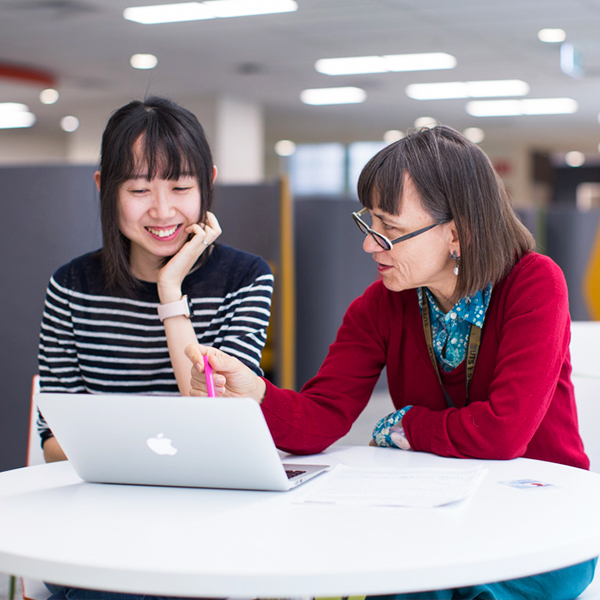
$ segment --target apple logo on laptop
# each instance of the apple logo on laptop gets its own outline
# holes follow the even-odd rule
[[[172,444],[172,440],[168,438],[164,437],[164,433],[159,433],[156,437],[152,437],[148,438],[146,442],[149,448],[154,452],[159,455],[175,455],[178,450]]]

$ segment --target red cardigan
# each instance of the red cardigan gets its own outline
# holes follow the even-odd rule
[[[414,405],[402,421],[412,449],[452,457],[494,459],[533,458],[589,469],[589,462],[579,435],[569,353],[570,323],[566,282],[560,269],[550,258],[531,252],[521,259],[506,278],[494,286],[482,332],[481,346],[470,390],[470,403],[465,407],[465,362],[448,373],[440,371],[444,384],[456,407],[449,409],[427,352],[416,290],[392,292],[377,281],[351,304],[319,373],[303,387],[300,393],[279,389],[267,382],[267,392],[262,408],[276,445],[282,450],[297,454],[318,453],[347,433],[369,400],[382,368],[386,367],[390,394],[395,408]]]

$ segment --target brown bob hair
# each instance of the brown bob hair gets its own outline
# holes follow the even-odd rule
[[[118,193],[122,183],[143,173],[149,181],[157,177],[168,180],[177,180],[182,176],[193,175],[199,184],[201,202],[199,223],[204,223],[213,200],[213,162],[211,150],[203,129],[195,115],[169,99],[158,97],[149,97],[142,101],[133,101],[115,111],[108,121],[102,137],[100,171],[100,206],[103,242],[101,253],[103,272],[109,289],[121,295],[133,297],[140,283],[132,274],[129,261],[130,241],[120,232],[118,213]],[[141,139],[141,161],[136,159],[133,147]],[[207,253],[202,253],[199,264],[207,259]]]
[[[443,125],[420,130],[384,148],[367,163],[358,179],[358,194],[360,202],[369,209],[376,208],[393,215],[398,215],[402,209],[403,175],[407,173],[418,191],[424,210],[436,221],[454,221],[458,232],[461,251],[461,260],[454,301],[483,289],[490,283],[495,284],[510,271],[516,262],[527,252],[535,248],[534,238],[516,215],[502,181],[495,171],[488,157],[479,147],[451,128]]]

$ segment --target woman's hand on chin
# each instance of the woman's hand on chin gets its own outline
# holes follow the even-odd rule
[[[175,302],[181,299],[181,287],[183,280],[193,267],[199,258],[219,236],[222,232],[220,225],[214,214],[208,212],[205,225],[195,224],[188,226],[185,230],[191,237],[160,271],[158,277],[158,290],[161,303]]]

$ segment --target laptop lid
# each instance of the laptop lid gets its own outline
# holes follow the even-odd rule
[[[327,465],[293,465],[292,470],[300,472],[289,480],[258,403],[250,398],[221,398],[111,394],[98,395],[63,393],[42,393],[35,396],[36,403],[78,475],[87,482],[284,491],[327,469]]]

